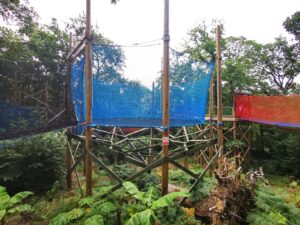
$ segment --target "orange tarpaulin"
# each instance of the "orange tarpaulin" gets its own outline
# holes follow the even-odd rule
[[[235,112],[237,117],[243,120],[253,121],[256,122],[281,126],[294,127],[300,127],[300,95],[294,96],[259,96],[239,95],[235,95]]]

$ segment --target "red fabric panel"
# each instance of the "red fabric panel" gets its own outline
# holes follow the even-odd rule
[[[300,127],[300,95],[294,96],[257,96],[239,95],[235,95],[235,112],[237,117],[243,120],[255,121],[263,123],[284,126]]]

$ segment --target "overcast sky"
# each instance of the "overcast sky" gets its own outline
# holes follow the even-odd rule
[[[272,42],[275,37],[286,34],[282,26],[284,20],[300,9],[300,0],[189,0],[170,0],[170,24],[171,46],[175,47],[182,43],[188,30],[198,23],[204,20],[209,22],[213,19],[218,19],[223,21],[225,25],[225,36],[244,36],[262,43]],[[109,0],[92,0],[92,24],[97,24],[102,34],[118,44],[129,44],[146,41],[160,39],[163,33],[163,0],[121,0],[115,5],[111,5]],[[127,61],[127,68],[126,73],[130,73],[133,79],[137,79],[149,86],[157,73],[160,69],[162,50],[162,46],[157,46],[149,48],[125,50]],[[85,11],[85,0],[29,0],[31,4],[36,10],[44,23],[48,23],[52,17],[56,17],[61,24],[69,18],[78,16],[80,13]]]

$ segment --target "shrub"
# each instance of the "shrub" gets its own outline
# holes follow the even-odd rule
[[[9,196],[6,191],[6,188],[0,186],[0,223],[3,224],[4,224],[5,221],[5,217],[10,214],[20,213],[23,212],[28,211],[32,211],[32,207],[30,205],[26,204],[20,204],[22,201],[24,199],[30,195],[34,194],[31,192],[22,192],[18,193],[12,197]]]
[[[191,177],[181,170],[170,170],[169,173],[169,179],[171,183],[179,186],[186,186],[190,185],[190,183]]]
[[[151,186],[155,186],[159,184],[160,183],[160,179],[159,176],[153,173],[149,174],[150,173],[144,173],[143,175],[138,178],[135,182],[136,185],[137,183],[138,188],[144,191],[145,191]],[[132,168],[130,167],[126,164],[120,164],[118,165],[114,165],[113,170],[121,179],[125,179],[131,176],[137,172],[135,168]]]
[[[23,138],[12,141],[7,141],[3,143],[3,148],[0,152],[0,185],[6,186],[9,192],[13,193],[25,190],[29,190],[35,192],[35,193],[50,190],[54,182],[63,178],[64,170],[64,155],[65,150],[64,143],[64,136],[60,133],[49,133]]]
[[[257,225],[300,225],[300,211],[295,205],[286,203],[282,197],[278,195],[270,188],[266,186],[260,185],[256,187],[255,192],[256,208],[251,211],[247,216],[247,220],[250,224]]]
[[[199,201],[210,194],[210,191],[216,186],[217,182],[216,178],[214,177],[204,177],[203,180],[202,180],[197,184],[196,188],[192,191],[191,196],[190,198],[192,202],[196,202]]]

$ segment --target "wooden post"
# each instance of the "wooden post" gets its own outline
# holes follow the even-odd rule
[[[170,39],[169,32],[169,0],[164,0],[164,36],[163,59],[163,68],[162,91],[162,117],[162,124],[164,128],[162,140],[162,157],[168,157],[169,153],[169,120],[170,100],[170,96],[169,91],[170,87],[169,66],[169,43]],[[168,161],[164,161],[162,165],[162,195],[166,195],[168,192],[168,173],[169,168]]]
[[[213,123],[214,101],[213,102],[214,94],[214,78],[213,73],[210,82],[209,100],[209,116],[210,122],[209,127],[210,131],[209,138],[212,140],[214,137],[214,127]],[[214,155],[214,146],[211,145],[209,148],[209,161],[211,161]],[[209,175],[212,176],[213,169],[211,166],[209,169]]]
[[[92,191],[92,159],[89,153],[87,152],[91,151],[92,147],[92,130],[90,126],[92,122],[92,73],[91,62],[92,58],[91,39],[92,35],[91,34],[91,0],[86,0],[86,18],[85,45],[85,50],[86,62],[85,67],[86,89],[86,123],[85,134],[86,138],[85,145],[86,170],[86,194],[87,196],[91,196],[93,192]]]
[[[150,145],[148,152],[148,165],[152,163],[153,161],[152,151],[153,152],[151,145],[152,146],[154,142],[153,141],[154,130],[152,127],[150,130],[150,134],[149,147]]]
[[[68,149],[68,146],[73,146],[72,145],[72,140],[69,135],[69,134],[71,131],[71,129],[68,129],[67,132],[67,145],[66,154],[67,172],[68,176],[67,177],[67,186],[68,190],[72,190],[72,174],[70,173],[72,166],[72,158],[71,153]],[[65,115],[65,125],[67,125],[68,121],[68,117],[70,112],[69,105],[69,98],[70,84],[71,68],[71,64],[72,63],[68,62],[68,67],[66,76],[65,87],[65,108],[66,106]],[[72,35],[70,32],[69,46],[69,50],[71,53],[72,47]]]
[[[67,165],[67,178],[66,176],[67,183],[67,187],[69,191],[72,190],[72,173],[70,172],[72,168],[72,162],[71,149],[69,151],[68,146],[72,146],[72,140],[68,132],[67,134],[67,146],[66,150],[67,149],[66,155],[67,163],[66,161]]]
[[[247,134],[246,136],[248,137],[246,137],[248,141],[247,142],[247,146],[248,144],[247,149],[247,154],[246,158],[247,156],[247,161],[246,161],[248,166],[250,165],[251,159],[251,151],[250,153],[251,149],[251,122],[249,125],[249,129]]]
[[[218,145],[218,149],[220,153],[219,155],[220,159],[219,161],[224,161],[222,160],[223,156],[223,130],[222,111],[223,111],[222,104],[222,82],[221,63],[221,29],[220,25],[218,25],[216,31],[216,54],[217,74],[217,117]]]

